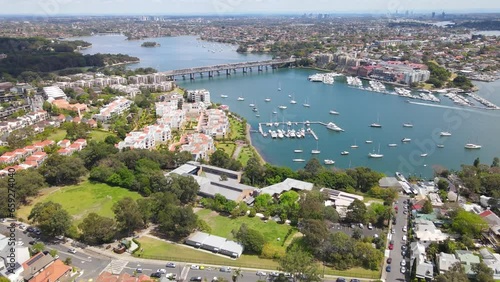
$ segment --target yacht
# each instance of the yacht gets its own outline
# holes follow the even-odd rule
[[[277,114],[277,111],[275,110],[271,113],[275,115]]]
[[[444,148],[444,145],[443,144],[439,144],[438,143],[437,148]]]
[[[469,143],[465,145],[465,148],[468,149],[479,149],[483,146],[480,145]]]
[[[383,126],[378,123],[373,123],[369,126],[375,128],[380,128]]]
[[[354,149],[357,149],[359,146],[355,144],[350,146],[350,147]]]
[[[451,136],[452,134],[451,133],[446,131],[442,131],[441,133],[440,131],[440,136],[445,137]]]
[[[291,99],[290,104],[296,104],[297,103],[292,97],[292,101]]]
[[[371,140],[366,140],[365,143],[367,144],[371,144],[374,142]]]
[[[285,124],[287,124],[287,126],[292,126],[292,125],[291,121],[289,121]]]
[[[270,98],[266,98],[265,101],[266,102],[270,102],[272,100]]]
[[[377,153],[373,152],[368,154],[368,157],[373,158],[382,158],[383,156],[383,154],[380,154],[380,146],[379,144],[379,148]]]
[[[397,144],[393,143],[387,145],[390,147],[397,147]]]
[[[330,110],[329,113],[332,115],[339,115],[339,112],[338,112],[334,110]]]
[[[244,97],[238,97],[238,99],[236,100],[240,101],[244,101],[245,100]]]
[[[277,108],[281,109],[286,109],[287,107],[283,105],[282,105]]]
[[[255,107],[255,105],[256,104],[253,103],[249,104],[249,107]]]
[[[343,131],[343,129],[338,126],[334,123],[333,122],[329,122],[326,127],[328,128],[326,129],[328,129],[339,132]]]
[[[311,152],[311,154],[320,154],[320,150],[318,148],[318,144],[317,142],[317,146],[315,150],[313,149]]]
[[[400,141],[404,143],[411,142],[411,139],[409,138],[404,138]]]
[[[329,159],[325,159],[324,162],[324,164],[328,165],[332,165],[336,162],[333,160]]]
[[[278,137],[278,138],[283,139],[284,137],[284,135],[282,131],[280,130],[277,131]]]
[[[301,149],[296,149],[295,148],[294,153],[301,153],[304,151]]]
[[[252,110],[252,111],[257,112],[258,112],[258,110],[255,106]]]
[[[427,157],[428,154],[426,153],[424,153],[419,156],[423,157]]]
[[[226,95],[222,95],[224,94],[220,95],[222,99],[223,98],[228,98],[228,96]]]
[[[314,82],[323,82],[323,75],[318,73],[313,75],[310,75],[308,78],[309,81]]]
[[[404,122],[403,127],[412,128],[413,126],[413,124],[411,123],[405,123]]]
[[[341,155],[349,155],[349,152],[347,151],[343,151],[342,150]]]
[[[256,114],[256,117],[260,117],[260,114]]]
[[[291,161],[296,162],[305,162],[305,159],[296,158],[298,159],[294,159]]]

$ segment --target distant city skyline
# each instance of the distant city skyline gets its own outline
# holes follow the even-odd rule
[[[390,14],[398,13],[403,15],[407,11],[415,13],[434,12],[438,15],[442,13],[465,12],[500,12],[500,5],[497,1],[487,0],[477,0],[472,2],[467,0],[422,0],[418,1],[402,0],[353,0],[349,1],[331,0],[311,0],[307,1],[301,0],[143,0],[139,1],[133,0],[0,0],[0,15],[40,15],[51,16],[74,15],[220,15],[243,14],[290,14],[313,13],[357,13]]]

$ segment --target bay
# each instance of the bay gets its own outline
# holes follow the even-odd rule
[[[242,74],[240,70],[231,76],[197,77],[194,81],[186,80],[176,81],[180,86],[189,89],[207,88],[211,93],[212,101],[228,105],[232,111],[245,117],[253,130],[257,130],[259,122],[282,121],[302,122],[307,121],[334,122],[346,131],[339,133],[333,132],[321,125],[310,125],[318,137],[318,142],[310,135],[303,139],[277,139],[265,138],[257,133],[251,133],[252,143],[267,162],[297,169],[303,167],[305,163],[293,163],[294,157],[308,160],[312,157],[311,150],[318,148],[322,153],[315,155],[323,164],[323,159],[334,159],[336,167],[342,168],[366,166],[391,176],[396,171],[432,178],[434,166],[442,166],[451,169],[459,169],[461,164],[471,164],[478,156],[482,163],[491,164],[493,157],[500,156],[498,141],[500,137],[500,111],[483,110],[456,106],[448,98],[440,96],[442,102],[438,104],[422,105],[407,103],[405,98],[366,91],[349,87],[342,76],[332,85],[308,82],[307,77],[318,71],[303,69],[281,69]],[[189,36],[148,39],[160,43],[162,47],[152,48],[139,47],[142,41],[127,41],[119,36],[95,36],[83,39],[93,43],[93,47],[83,51],[87,53],[122,53],[139,57],[141,62],[130,67],[153,67],[161,71],[179,68],[269,59],[269,55],[246,55],[235,53],[234,46],[215,43],[225,50],[217,53],[208,52],[206,47],[211,44]],[[500,81],[489,83],[477,81],[480,95],[500,106]],[[483,145],[480,150],[465,150],[464,145],[471,142]],[[384,158],[374,159],[368,157],[368,153],[380,150]],[[450,131],[452,136],[444,138],[439,136],[439,131]],[[249,106],[250,102],[257,105],[260,117]],[[382,127],[378,129],[368,126],[378,120]],[[401,125],[406,122],[414,123],[414,128],[405,128]],[[402,138],[412,138],[410,143],[401,143]],[[333,109],[339,112],[338,116],[328,114]],[[346,150],[351,153],[341,157],[340,152]],[[307,108],[301,106],[306,100],[311,106]],[[303,153],[295,154],[294,149],[302,149]],[[290,104],[290,95],[298,104]],[[278,109],[279,104],[287,106],[285,110]],[[237,101],[238,96],[244,97],[246,101]],[[396,143],[398,147],[387,147],[391,143]],[[356,142],[358,149],[349,148]],[[445,148],[437,148],[436,144],[443,144]],[[271,102],[265,102],[264,98],[271,98]],[[292,125],[296,129],[303,125]],[[369,138],[373,144],[365,143]],[[428,157],[420,157],[425,152]],[[229,98],[220,98],[225,94]],[[266,132],[270,128],[263,126]]]

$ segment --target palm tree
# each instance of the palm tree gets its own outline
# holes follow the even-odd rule
[[[232,277],[232,281],[235,282],[239,281],[238,280],[238,278],[243,277],[243,274],[241,268],[237,268],[239,269],[234,269]]]

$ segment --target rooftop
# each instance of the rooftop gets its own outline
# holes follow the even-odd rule
[[[314,185],[311,183],[293,179],[292,178],[288,178],[283,181],[284,182],[279,183],[266,187],[262,188],[260,192],[265,193],[272,195],[278,195],[283,193],[284,192],[292,190],[302,190],[311,191]]]

